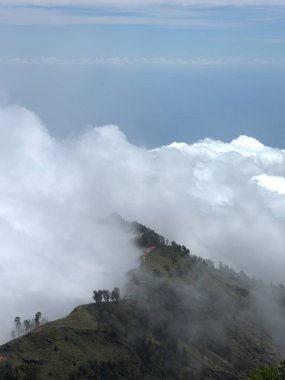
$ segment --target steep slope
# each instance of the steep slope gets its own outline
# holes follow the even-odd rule
[[[276,304],[281,323],[284,313],[284,288],[267,286],[250,279],[244,273],[238,274],[224,266],[216,270],[211,262],[191,255],[188,249],[173,242],[171,245],[166,244],[165,239],[142,225],[135,223],[130,226],[140,233],[135,242],[142,247],[153,247],[142,259],[138,268],[128,273],[129,280],[126,295],[120,302],[92,304],[79,306],[66,318],[38,327],[29,334],[3,345],[0,349],[0,354],[8,358],[0,364],[0,379],[54,379],[58,380],[95,379],[228,379],[239,379],[247,375],[251,369],[279,361],[283,347],[275,339],[274,332],[261,316],[261,306],[268,292]]]

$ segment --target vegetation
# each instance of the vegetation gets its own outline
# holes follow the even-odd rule
[[[267,285],[251,279],[242,272],[238,273],[221,263],[217,269],[212,262],[192,255],[187,248],[174,242],[170,243],[155,232],[137,223],[133,223],[127,227],[138,231],[137,244],[142,248],[155,247],[137,269],[128,272],[128,284],[125,296],[121,300],[119,287],[110,290],[94,290],[92,303],[78,307],[66,318],[39,326],[27,334],[0,347],[0,355],[8,359],[0,363],[0,379],[81,380],[95,379],[180,380],[197,379],[212,380],[216,379],[233,380],[249,378],[251,380],[284,380],[284,363],[277,367],[271,366],[281,360],[280,354],[282,347],[273,337],[272,331],[260,316],[259,301],[266,302],[267,291],[281,311],[280,318],[284,315],[284,287]],[[21,321],[16,318],[15,323],[15,330]],[[249,375],[258,366],[263,367]],[[268,377],[272,372],[275,377]]]
[[[136,244],[141,247],[145,247],[154,246],[160,247],[165,246],[166,242],[166,239],[158,234],[154,231],[141,224],[136,222],[132,222],[131,224],[131,228],[138,234],[136,240]]]
[[[119,302],[120,298],[120,291],[118,287],[115,287],[111,292],[108,290],[97,290],[99,291],[94,290],[93,293],[93,299],[94,299],[96,303],[102,303],[104,298],[104,302],[108,303],[111,297],[111,301],[114,302]]]
[[[257,370],[254,370],[248,380],[285,380],[285,361],[282,361],[281,363],[277,365],[273,365],[266,367],[261,367]]]
[[[38,327],[41,323],[41,316],[42,316],[41,312],[37,312],[35,315],[34,319],[30,320],[24,320],[23,325],[19,316],[15,317],[14,321],[15,327],[13,331],[11,332],[11,336],[12,338],[16,338],[21,336],[31,331],[36,327]],[[42,323],[43,324],[47,322],[48,321],[44,319],[43,318]]]

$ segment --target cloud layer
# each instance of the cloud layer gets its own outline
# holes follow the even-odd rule
[[[238,28],[244,25],[260,23],[279,22],[284,18],[285,0],[273,0],[269,2],[265,0],[141,0],[8,0],[0,0],[0,24],[17,25],[74,25],[78,24],[115,25],[145,25],[182,26],[192,28]]]
[[[285,151],[267,147],[253,138],[242,136],[229,143],[207,139],[191,145],[184,143],[175,143],[152,150],[132,145],[118,127],[112,125],[90,129],[87,133],[75,139],[63,141],[56,141],[33,113],[21,107],[14,106],[0,108],[0,297],[2,306],[0,316],[5,333],[1,334],[3,340],[9,324],[18,313],[24,318],[31,317],[38,309],[48,318],[58,317],[77,304],[91,300],[92,290],[98,287],[110,287],[123,283],[124,272],[136,265],[139,253],[130,243],[131,237],[101,223],[102,218],[114,212],[120,213],[126,219],[140,221],[169,238],[188,246],[194,254],[211,258],[217,262],[221,260],[239,270],[243,269],[252,275],[277,282],[283,282],[285,261],[284,248],[285,244],[284,225],[285,197]]]
[[[37,59],[13,58],[0,58],[0,65],[11,66],[73,66],[85,67],[96,66],[164,66],[187,67],[214,67],[229,66],[233,67],[250,66],[285,66],[285,61],[281,59],[260,59],[256,58],[248,59],[226,58],[202,58],[204,57],[184,59],[186,58],[172,58],[174,59],[159,57],[138,58],[118,57],[105,57],[85,58],[65,59],[53,57],[42,57]]]
[[[1,324],[0,339],[8,339],[12,323],[16,315],[31,319],[38,310],[49,319],[62,316],[82,302],[91,302],[94,288],[110,288],[124,283],[126,271],[136,266],[140,253],[131,243],[132,236],[116,230],[101,221],[109,211],[98,197],[104,189],[100,184],[100,179],[96,173],[92,173],[94,163],[88,163],[92,147],[86,138],[65,144],[61,144],[52,139],[35,115],[19,107],[10,107],[0,109],[0,275],[0,297],[2,304],[0,315]]]
[[[92,7],[101,6],[106,7],[110,6],[115,7],[139,7],[163,5],[162,6],[168,5],[173,6],[243,6],[257,6],[264,5],[262,6],[285,5],[285,0],[272,0],[269,2],[265,0],[8,0],[0,0],[0,5],[19,5],[42,6],[46,7],[55,6],[77,6],[81,7],[87,6]]]

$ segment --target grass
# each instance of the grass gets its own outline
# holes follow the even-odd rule
[[[66,318],[42,325],[26,335],[0,347],[0,354],[8,357],[9,364],[23,375],[28,365],[39,370],[38,379],[69,380],[74,372],[74,379],[146,379],[185,380],[202,378],[206,380],[221,378],[239,379],[251,370],[261,364],[277,362],[280,358],[272,341],[261,325],[257,324],[252,299],[254,293],[249,285],[231,274],[222,272],[192,257],[178,254],[169,245],[155,248],[137,270],[131,273],[130,295],[118,303],[80,305]]]

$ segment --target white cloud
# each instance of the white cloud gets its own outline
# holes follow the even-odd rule
[[[21,65],[36,66],[83,66],[81,67],[89,66],[174,66],[179,67],[212,66],[285,66],[285,60],[263,59],[246,59],[222,58],[203,58],[203,57],[184,59],[186,58],[176,58],[150,57],[135,58],[121,57],[106,57],[84,58],[65,59],[53,57],[43,57],[36,59],[29,59],[17,57],[15,58],[0,58],[0,65],[13,66]]]
[[[192,10],[184,8],[181,11],[180,8],[168,6],[163,7],[161,6],[153,7],[151,6],[124,8],[118,4],[114,7],[104,4],[104,9],[93,7],[87,7],[84,10],[84,4],[79,5],[80,9],[75,9],[69,6],[63,7],[57,6],[53,7],[39,6],[19,6],[10,4],[6,6],[0,3],[0,24],[9,25],[84,25],[150,25],[173,26],[216,28],[226,28],[239,26],[240,22],[222,20],[213,20],[206,18],[201,14],[194,14]]]
[[[0,109],[0,271],[0,297],[2,304],[0,315],[2,326],[0,339],[7,339],[14,319],[18,314],[25,318],[31,318],[38,309],[49,319],[64,315],[81,302],[91,302],[93,290],[97,288],[112,287],[123,284],[126,271],[136,266],[140,253],[130,243],[132,237],[115,230],[97,221],[109,213],[110,209],[107,204],[100,205],[100,195],[102,191],[99,174],[88,163],[88,157],[92,155],[92,140],[84,137],[75,143],[59,143],[51,138],[36,116],[20,107],[9,107]]]
[[[257,176],[253,177],[253,181],[254,180],[261,186],[271,191],[276,192],[281,195],[285,195],[285,177],[275,176],[271,176],[266,174],[262,174]]]
[[[180,26],[195,28],[235,28],[247,24],[249,20],[254,23],[258,20],[262,22],[277,20],[283,17],[282,12],[284,10],[285,0],[273,0],[269,2],[265,0],[170,0],[163,1],[159,0],[59,0],[0,0],[0,24],[17,25],[39,25],[43,24],[50,25],[102,24],[107,25],[111,24],[118,25],[124,24],[133,25],[147,25]],[[229,17],[222,17],[214,12],[215,8],[231,10]],[[239,13],[235,11],[239,8],[249,10],[247,16],[244,11],[241,19]],[[274,14],[266,14],[269,8]],[[260,12],[263,16],[259,16],[256,12]]]
[[[285,212],[284,182],[285,174],[285,151],[265,146],[253,138],[243,136],[229,143],[208,139],[191,144],[176,143],[150,150],[132,145],[116,126],[107,126],[93,129],[78,138],[67,141],[57,141],[49,135],[48,131],[34,114],[21,107],[5,107],[0,109],[0,297],[2,307],[0,313],[2,325],[7,324],[18,314],[26,318],[40,309],[48,318],[59,316],[78,303],[91,300],[93,288],[112,286],[122,282],[124,272],[136,265],[139,253],[129,244],[130,236],[108,228],[97,221],[112,212],[117,212],[127,219],[140,221],[168,237],[189,246],[193,253],[224,262],[256,276],[279,282],[283,281],[285,260],[284,253],[285,238],[284,234]]]
[[[285,0],[271,0],[270,2],[266,0],[8,0],[0,0],[0,5],[22,5],[50,7],[51,6],[75,6],[82,7],[86,6],[91,7],[106,7],[110,6],[115,7],[134,7],[155,6],[159,5],[166,6],[164,5],[177,6],[247,6],[264,6],[285,5]]]

